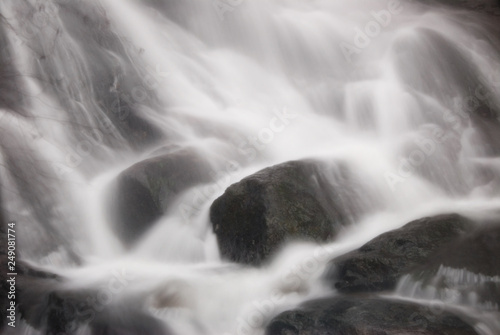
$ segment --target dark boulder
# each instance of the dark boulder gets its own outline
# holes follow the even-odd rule
[[[144,160],[128,168],[119,175],[112,199],[114,230],[126,245],[131,245],[159,218],[165,213],[175,198],[182,192],[195,185],[209,181],[211,169],[210,164],[195,151],[190,149],[178,149],[168,153]]]
[[[210,217],[222,256],[232,261],[248,264],[258,265],[287,241],[292,240],[308,240],[321,242],[331,240],[342,227],[348,224],[357,214],[351,204],[359,204],[361,196],[355,191],[355,181],[344,166],[334,168],[323,166],[312,160],[288,162],[264,169],[230,186],[221,197],[215,200],[210,209]]]
[[[274,318],[267,327],[266,335],[398,335],[402,334],[409,335],[477,335],[473,328],[458,317],[442,309],[429,306],[420,305],[410,302],[372,298],[346,297],[342,296],[311,301],[306,303],[295,310],[284,312]]]
[[[326,273],[326,279],[334,287],[342,292],[362,292],[390,290],[395,287],[399,278],[416,267],[425,263],[442,248],[457,240],[466,232],[471,230],[474,225],[472,221],[456,214],[450,214],[420,219],[409,223],[401,228],[383,234],[370,241],[360,248],[334,259],[330,264]]]

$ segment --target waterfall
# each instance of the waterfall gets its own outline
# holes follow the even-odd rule
[[[495,16],[415,1],[177,0],[5,0],[0,3],[0,165],[1,199],[5,217],[16,222],[18,258],[67,278],[64,289],[94,288],[109,294],[103,307],[119,310],[134,306],[178,334],[262,334],[270,318],[307,300],[333,293],[320,279],[328,261],[414,219],[449,211],[483,219],[495,216],[500,208],[500,118],[500,29]],[[239,266],[222,258],[210,220],[210,206],[229,186],[271,165],[311,158],[325,165],[321,181],[343,193],[348,224],[334,241],[319,245],[307,241],[290,243],[282,247],[264,267]],[[182,190],[165,196],[165,211],[152,219],[151,226],[130,245],[123,241],[113,225],[116,216],[112,202],[118,196],[117,181],[126,169],[164,154],[181,155],[195,162],[178,169],[196,168]],[[441,300],[449,304],[498,311],[498,303],[463,298],[459,301],[426,290],[409,276],[401,279],[397,295],[413,299]],[[457,284],[490,281],[498,283],[498,278],[442,267],[437,274]],[[337,165],[339,161],[354,181],[353,191],[345,191]],[[118,290],[109,290],[118,276],[122,284]],[[23,323],[26,333],[38,334],[30,325]],[[91,331],[82,326],[82,335]]]

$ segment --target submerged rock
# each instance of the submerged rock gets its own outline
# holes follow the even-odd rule
[[[128,168],[119,175],[112,199],[114,215],[114,230],[125,244],[131,245],[168,209],[172,202],[180,193],[193,186],[210,180],[210,167],[208,162],[202,158],[196,151],[189,149],[180,149],[175,151],[144,160]]]
[[[464,233],[471,230],[474,225],[470,220],[456,214],[450,214],[420,219],[409,223],[401,228],[383,234],[370,241],[360,248],[335,259],[330,264],[326,274],[326,279],[333,287],[342,292],[363,292],[387,290],[395,288],[398,279],[418,266],[424,264],[441,249],[454,241],[458,240]]]
[[[142,310],[142,304],[137,299],[132,302],[118,302],[120,291],[125,288],[126,278],[122,274],[118,274],[109,281],[107,287],[90,287],[75,289],[64,288],[67,282],[65,278],[22,262],[17,262],[16,291],[16,327],[23,321],[35,330],[48,335],[60,335],[81,334],[84,328],[90,329],[92,335],[140,335],[144,334],[159,335],[167,335],[172,333],[161,321]],[[0,331],[6,326],[6,316],[7,307],[2,312],[3,318],[0,324]],[[0,258],[0,265],[6,268],[3,254]],[[2,304],[8,303],[7,299],[2,299]],[[6,282],[2,274],[2,284]]]
[[[15,277],[15,301],[16,305],[15,320],[16,327],[19,323],[21,318],[31,325],[39,325],[41,321],[39,315],[38,310],[43,310],[41,296],[41,292],[45,292],[58,286],[61,282],[61,278],[55,274],[39,269],[20,260],[16,260]],[[7,318],[8,313],[7,309],[12,300],[8,299],[9,284],[6,280],[11,278],[7,274],[4,270],[0,275],[1,285],[0,293],[2,294],[2,320],[0,323],[0,331],[8,322],[13,321]],[[8,269],[7,265],[8,259],[6,254],[0,254],[0,266],[4,269]]]
[[[343,166],[330,170],[311,160],[288,162],[264,169],[230,186],[221,197],[215,200],[210,209],[210,217],[222,256],[232,261],[248,264],[259,265],[288,240],[309,240],[321,242],[331,240],[340,229],[349,223],[356,213],[351,204],[359,204],[361,197],[356,192],[354,179]]]
[[[447,110],[436,109],[422,100],[418,101],[426,112],[426,117],[441,128],[449,135],[463,135],[464,131],[472,125],[475,139],[478,143],[473,145],[481,146],[484,155],[493,156],[500,154],[500,148],[498,144],[500,124],[498,120],[500,113],[500,100],[495,93],[498,87],[490,81],[497,79],[487,80],[481,73],[481,69],[471,61],[468,52],[451,40],[441,32],[427,28],[418,28],[412,36],[402,36],[396,41],[394,46],[397,68],[403,81],[411,91],[433,97],[445,104]],[[434,176],[428,172],[424,174],[434,183],[441,184],[448,179],[449,168],[446,166],[441,170],[447,173],[439,173],[439,169],[433,169]],[[488,36],[486,25],[475,33],[481,36]],[[441,74],[449,79],[445,83],[440,80]],[[407,67],[408,63],[415,64],[411,67]],[[454,143],[460,147],[463,143]],[[454,186],[448,181],[448,187]],[[493,34],[498,33],[498,26]]]
[[[0,25],[0,44],[3,46],[0,51],[0,108],[7,110],[16,111],[17,113],[22,112],[24,115],[24,106],[26,103],[26,98],[22,93],[24,88],[21,80],[22,76],[15,67],[13,49],[9,42],[8,31],[4,25]]]
[[[58,4],[57,19],[51,20],[52,29],[40,29],[40,38],[30,40],[29,44],[34,54],[39,56],[36,62],[36,73],[46,83],[45,88],[64,109],[70,112],[65,114],[76,124],[86,124],[85,115],[90,114],[95,117],[93,126],[98,125],[100,133],[111,146],[121,145],[114,140],[116,130],[131,148],[141,150],[162,140],[165,136],[158,126],[147,115],[149,110],[158,110],[158,100],[153,88],[157,83],[151,83],[151,78],[145,69],[141,69],[138,62],[140,56],[128,50],[128,46],[112,28],[105,10],[99,4],[93,3],[66,1]],[[51,34],[57,33],[59,42],[54,44],[51,50],[51,56],[47,55],[42,41],[54,38]],[[68,46],[76,44],[86,46],[68,56]],[[87,131],[82,127],[74,131],[76,137]],[[29,21],[28,26],[37,31],[38,27]],[[79,68],[85,68],[85,72],[81,74]],[[68,74],[65,76],[57,75],[62,72]]]
[[[298,309],[282,313],[274,318],[267,327],[265,335],[384,335],[477,335],[473,328],[457,316],[445,311],[428,306],[420,305],[411,302],[373,298],[348,297],[342,296],[310,301],[302,305]]]
[[[116,335],[120,334],[135,335],[147,334],[156,335],[167,335],[171,333],[164,324],[141,309],[141,304],[136,302],[118,304],[116,287],[110,288],[106,290],[94,288],[70,289],[61,289],[61,283],[65,283],[63,278],[58,279],[59,285],[53,280],[42,280],[42,278],[32,278],[30,282],[23,282],[24,289],[21,298],[22,303],[19,308],[23,319],[32,327],[48,335],[73,334],[78,334],[82,332],[83,327],[90,329],[92,335]]]
[[[498,312],[500,300],[500,276],[488,276],[472,272],[466,270],[440,266],[437,271],[427,269],[423,272],[418,271],[404,276],[399,280],[396,294],[410,298],[423,299],[430,301],[442,301],[442,304],[462,305],[468,308],[472,308],[476,311],[487,312]]]

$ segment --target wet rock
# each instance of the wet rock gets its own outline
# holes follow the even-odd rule
[[[92,335],[115,335],[121,334],[133,335],[148,334],[166,335],[170,334],[166,326],[158,320],[141,310],[140,305],[137,301],[126,303],[117,303],[117,296],[110,291],[95,288],[65,289],[60,288],[63,279],[59,278],[59,286],[53,281],[36,278],[29,282],[23,282],[25,289],[21,297],[22,302],[19,309],[24,320],[32,327],[43,332],[48,335],[77,334],[81,332],[83,327],[90,329]]]
[[[172,202],[180,193],[193,186],[210,180],[211,166],[196,151],[189,149],[180,149],[142,161],[127,169],[119,175],[112,199],[114,230],[126,245],[131,245],[167,210]]]
[[[465,269],[468,271],[488,276],[500,276],[500,247],[500,224],[490,224],[479,227],[469,234],[461,237],[444,248],[431,259],[425,266],[426,269],[432,268],[437,269],[442,265],[448,267],[460,269]]]
[[[279,248],[285,241],[297,240],[328,241],[357,214],[350,204],[359,204],[362,197],[353,190],[355,183],[345,167],[337,166],[330,170],[311,160],[303,160],[284,163],[264,169],[230,186],[221,197],[215,200],[210,209],[210,217],[222,256],[235,262],[258,265]]]
[[[58,290],[57,288],[49,283],[41,287],[32,289],[27,293],[24,294],[24,300],[28,302],[23,306],[22,311],[24,318],[30,325],[36,329],[42,330],[47,334],[71,334],[75,333],[79,326],[92,320],[95,316],[96,311],[93,306],[89,303],[89,299],[93,297],[91,290],[71,291]]]
[[[500,224],[486,224],[480,226],[472,232],[458,239],[442,249],[427,262],[413,270],[410,274],[400,279],[398,289],[404,294],[411,292],[419,297],[423,297],[431,299],[452,299],[456,302],[467,305],[477,305],[479,309],[486,309],[497,308],[500,301],[500,260],[498,256],[500,252]]]
[[[472,221],[456,214],[450,214],[420,219],[409,223],[401,228],[383,234],[370,241],[360,248],[335,259],[330,263],[326,273],[326,279],[333,287],[342,292],[363,292],[389,290],[394,288],[399,278],[418,266],[426,263],[443,248],[462,237],[464,233],[471,231],[474,225]]]
[[[477,335],[474,329],[460,318],[440,308],[435,308],[408,302],[375,298],[345,297],[338,297],[321,299],[307,302],[295,310],[285,312],[275,317],[267,327],[266,335],[380,335],[394,335],[398,334],[413,335]]]
[[[0,288],[2,307],[2,320],[0,323],[0,330],[11,320],[7,319],[7,309],[11,301],[15,301],[16,305],[16,325],[18,325],[21,317],[30,324],[33,323],[38,324],[36,309],[39,308],[40,298],[40,292],[45,292],[46,289],[55,287],[60,284],[60,278],[55,274],[36,268],[36,267],[16,259],[15,278],[15,295],[14,299],[8,299],[9,287],[7,272],[3,271],[0,275],[1,284]],[[8,259],[6,254],[0,254],[0,265],[2,269],[8,269]]]

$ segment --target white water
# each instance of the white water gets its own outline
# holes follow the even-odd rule
[[[106,292],[113,270],[129,275],[125,287],[112,295],[111,307],[130,300],[154,314],[179,334],[261,334],[268,318],[300,302],[329,292],[318,279],[327,260],[357,247],[376,236],[422,216],[446,212],[488,216],[500,210],[500,195],[496,186],[500,171],[500,162],[488,152],[489,143],[478,138],[470,117],[476,110],[463,102],[478,102],[493,109],[500,107],[500,44],[486,18],[404,2],[392,9],[387,1],[228,1],[222,8],[204,0],[173,1],[91,0],[69,1],[8,1],[0,3],[15,67],[18,71],[25,105],[0,111],[2,154],[2,192],[8,216],[19,223],[19,247],[25,258],[71,278],[69,286],[99,287]],[[247,269],[221,262],[208,217],[209,205],[231,184],[263,168],[286,161],[314,157],[326,162],[343,161],[359,182],[363,201],[352,205],[362,217],[329,246],[293,245],[286,247],[267,268]],[[105,207],[111,183],[120,172],[165,144],[197,148],[214,168],[213,182],[187,190],[133,249],[127,252],[110,230]],[[103,129],[107,117],[102,96],[130,101],[143,118],[156,126],[165,137],[143,146],[133,144],[115,123]],[[372,32],[367,46],[346,57],[346,45],[356,45],[356,28],[376,27],[374,12],[393,13]],[[37,214],[32,200],[23,195],[10,160],[29,161],[22,170],[40,207],[58,212]],[[187,219],[181,205],[192,204],[201,191],[202,201]],[[75,266],[72,253],[84,259],[82,266]],[[493,174],[491,180],[482,179],[484,168]],[[471,72],[475,81],[458,73]],[[443,42],[456,48],[451,53]],[[457,61],[458,68],[446,65]]]
[[[472,306],[476,309],[490,311],[498,311],[498,304],[494,297],[486,295],[478,296],[476,289],[490,285],[496,285],[500,284],[500,276],[489,276],[473,273],[464,269],[454,269],[441,266],[433,279],[427,285],[419,281],[412,280],[411,276],[407,275],[400,280],[396,293],[405,296],[424,298],[430,300],[440,300],[445,303]]]

